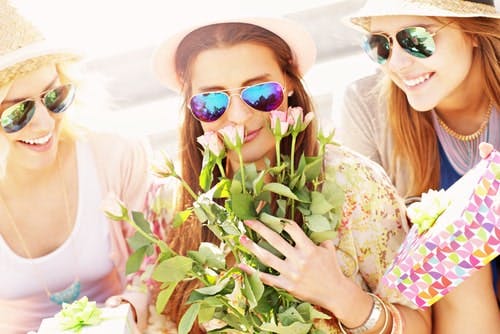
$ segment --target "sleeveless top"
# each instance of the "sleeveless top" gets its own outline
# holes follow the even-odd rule
[[[102,304],[109,296],[121,293],[122,287],[120,277],[109,256],[110,252],[110,240],[109,225],[101,209],[102,193],[97,173],[95,161],[89,146],[85,143],[77,143],[78,189],[78,205],[75,224],[67,240],[51,253],[31,260],[20,256],[13,252],[0,235],[0,272],[4,274],[0,275],[0,332],[4,334],[16,334],[38,329],[42,318],[51,317],[60,310],[60,306],[50,301],[44,289],[44,285],[52,292],[61,291],[68,287],[78,275],[82,285],[80,297],[86,295],[90,299]]]

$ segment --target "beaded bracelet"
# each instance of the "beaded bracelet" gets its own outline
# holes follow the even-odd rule
[[[390,313],[386,305],[377,295],[367,292],[368,295],[370,295],[373,301],[373,305],[370,313],[368,317],[363,324],[355,328],[345,328],[341,322],[337,319],[338,324],[340,329],[343,334],[360,334],[365,332],[373,328],[380,318],[382,309],[385,317],[383,326],[380,332],[380,334],[384,333],[386,330],[388,325],[389,315]]]

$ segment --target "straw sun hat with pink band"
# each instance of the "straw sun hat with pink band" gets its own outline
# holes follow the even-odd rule
[[[198,29],[212,24],[227,23],[246,23],[256,25],[268,30],[282,38],[289,46],[293,54],[292,60],[297,67],[301,75],[304,75],[311,67],[314,63],[316,56],[316,47],[314,41],[308,31],[297,22],[279,17],[244,17],[242,18],[226,18],[215,20],[192,26],[177,33],[172,35],[164,40],[155,51],[153,55],[153,71],[161,83],[170,89],[176,92],[180,92],[182,88],[182,83],[176,72],[175,65],[175,59],[177,50],[181,42],[192,32]]]
[[[64,45],[55,41],[48,41],[35,26],[22,17],[17,9],[12,6],[7,0],[0,0],[0,87],[4,86],[11,82],[17,77],[34,71],[46,65],[79,60],[83,55],[80,51],[73,47]]]
[[[475,17],[500,18],[500,16],[495,7],[494,0],[368,0],[360,10],[343,19],[343,22],[355,29],[365,31],[369,30],[370,18],[378,16],[394,16],[398,15],[421,16],[458,17]]]

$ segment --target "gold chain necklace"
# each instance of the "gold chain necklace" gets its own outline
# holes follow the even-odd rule
[[[51,301],[59,305],[63,303],[72,303],[79,297],[81,290],[81,283],[78,276],[76,276],[75,281],[67,288],[61,291],[51,293],[48,288],[46,282],[43,278],[39,269],[33,260],[34,258],[31,254],[23,237],[16,224],[13,216],[8,207],[2,192],[0,190],[0,198],[7,213],[8,219],[18,238],[24,251],[32,263],[38,275],[43,282],[43,287],[47,295]],[[69,211],[69,203],[66,186],[61,173],[62,168],[58,156],[56,159],[58,171],[60,178],[63,197],[65,206],[66,220],[66,224],[68,228],[68,232],[71,234],[72,229],[70,225],[70,221],[71,219]],[[77,260],[76,255],[74,260]]]
[[[493,103],[489,103],[485,118],[481,124],[478,130],[471,134],[467,135],[460,134],[455,131],[448,126],[439,116],[437,112],[435,114],[440,126],[444,129],[443,130],[451,136],[461,141],[468,142],[477,139],[483,132],[488,124],[489,120],[493,107]]]

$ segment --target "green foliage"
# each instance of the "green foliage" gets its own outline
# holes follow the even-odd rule
[[[191,189],[186,188],[194,200],[192,207],[176,214],[173,223],[174,228],[181,225],[193,214],[220,239],[221,245],[202,243],[198,250],[189,251],[186,256],[175,254],[163,241],[152,235],[148,224],[142,215],[134,213],[128,221],[138,229],[138,233],[128,241],[135,252],[129,259],[130,265],[126,268],[131,271],[137,270],[145,254],[150,254],[153,248],[160,250],[151,277],[162,284],[156,306],[158,312],[162,311],[167,304],[174,288],[180,281],[196,279],[203,286],[193,291],[188,300],[190,305],[179,324],[178,333],[188,333],[196,320],[203,323],[216,319],[219,326],[210,329],[209,333],[255,333],[318,334],[322,332],[314,327],[314,320],[329,318],[309,304],[299,300],[285,291],[264,285],[257,274],[249,275],[237,267],[228,267],[226,260],[227,253],[238,262],[242,262],[262,272],[276,274],[275,270],[264,265],[238,242],[241,236],[245,235],[259,245],[279,257],[284,256],[253,231],[247,229],[243,222],[247,219],[258,219],[291,243],[290,237],[282,230],[288,219],[295,219],[300,216],[304,230],[313,241],[318,243],[335,237],[344,196],[340,190],[334,189],[327,194],[322,187],[324,182],[323,164],[325,145],[331,142],[332,136],[319,135],[320,148],[318,156],[308,157],[302,155],[295,160],[293,148],[290,157],[279,152],[280,142],[283,137],[292,135],[293,147],[297,134],[305,129],[308,123],[301,121],[292,126],[281,135],[276,135],[276,162],[267,161],[264,169],[258,171],[254,164],[246,164],[234,173],[232,178],[226,176],[221,166],[223,155],[216,156],[205,149],[199,180],[202,193],[194,194]],[[183,182],[171,167],[172,163],[168,161],[167,173],[162,173],[168,177],[175,177]],[[241,143],[232,148],[241,157]],[[220,178],[214,181],[214,171],[218,167]]]

